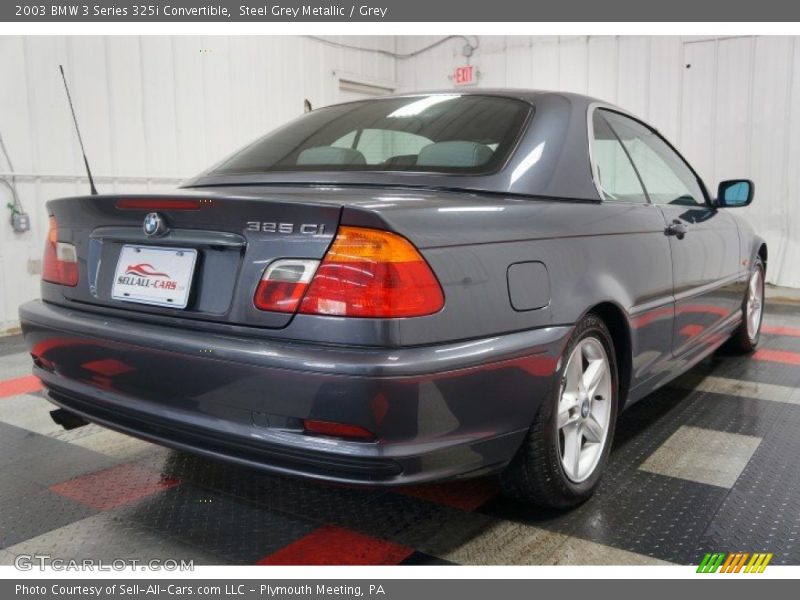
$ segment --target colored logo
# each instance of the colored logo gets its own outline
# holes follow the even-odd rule
[[[165,220],[159,213],[151,212],[145,216],[143,223],[143,231],[148,237],[159,236],[166,234],[168,230]]]
[[[126,276],[130,274],[145,277],[158,277],[169,278],[169,275],[165,273],[156,271],[152,265],[146,263],[137,264],[128,266],[125,272]]]
[[[716,553],[707,553],[704,557],[697,569],[696,573],[763,573],[773,557],[773,553],[754,553],[742,552],[730,553],[718,552]]]

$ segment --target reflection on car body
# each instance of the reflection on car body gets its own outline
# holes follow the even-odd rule
[[[498,472],[507,493],[545,506],[572,506],[596,490],[607,460],[618,413],[691,367],[726,341],[742,351],[753,350],[759,339],[768,248],[745,221],[728,209],[751,202],[754,184],[745,180],[723,182],[713,198],[697,173],[655,130],[619,108],[583,96],[554,92],[475,90],[377,98],[314,110],[230,156],[171,195],[72,197],[48,202],[51,226],[45,251],[41,300],[23,305],[20,311],[25,338],[50,399],[72,415],[173,447],[277,472],[365,485],[399,485]],[[125,247],[146,254],[148,267],[137,278],[165,272],[186,295],[174,298],[143,289],[125,297],[118,269]],[[145,231],[147,215],[165,225],[157,237]],[[196,262],[167,263],[188,252],[196,254]]]

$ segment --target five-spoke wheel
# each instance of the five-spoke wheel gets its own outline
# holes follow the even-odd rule
[[[733,333],[729,342],[728,348],[738,352],[748,353],[754,351],[759,342],[764,308],[764,294],[765,272],[764,264],[760,258],[756,258],[746,286],[742,303],[742,321],[737,330]]]
[[[558,408],[557,426],[559,431],[559,449],[562,465],[567,476],[573,482],[585,481],[594,471],[600,458],[607,437],[610,414],[611,379],[607,354],[600,340],[594,337],[586,337],[575,346],[570,355],[561,382],[561,392]]]
[[[761,268],[756,268],[752,274],[749,281],[745,309],[745,316],[748,336],[751,340],[755,340],[758,336],[760,328],[763,310],[763,295],[764,289],[763,272]]]
[[[610,451],[618,407],[618,376],[614,342],[604,321],[597,315],[589,313],[575,327],[559,361],[551,396],[544,398],[526,438],[514,459],[500,477],[506,493],[519,500],[544,506],[561,508],[573,506],[589,498],[598,485]]]

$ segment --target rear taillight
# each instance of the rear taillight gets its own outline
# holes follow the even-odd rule
[[[444,304],[444,296],[438,281],[426,261],[409,241],[395,233],[365,228],[344,226],[339,228],[336,237],[322,261],[299,259],[283,259],[275,261],[267,267],[257,289],[254,300],[255,306],[262,310],[293,313],[298,311],[305,314],[384,318],[424,316],[441,310]]]
[[[306,314],[385,318],[423,316],[440,311],[444,304],[443,292],[429,265],[410,242],[399,235],[385,231],[357,227],[341,226],[334,241],[316,272],[300,304],[299,312]]]
[[[77,253],[74,245],[58,241],[58,228],[56,218],[51,216],[49,220],[49,229],[44,252],[42,270],[42,279],[47,282],[69,286],[76,286],[78,282],[78,276]]]
[[[281,259],[272,263],[267,267],[257,288],[254,300],[255,306],[261,310],[294,313],[307,289],[320,263],[316,260],[294,259]]]

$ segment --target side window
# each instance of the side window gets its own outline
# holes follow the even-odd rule
[[[705,197],[702,189],[695,176],[686,164],[659,135],[636,121],[609,111],[602,111],[610,126],[623,142],[641,178],[650,200],[655,204],[666,204],[696,206],[705,204]]]
[[[638,203],[646,203],[647,199],[639,179],[623,147],[599,110],[593,112],[593,122],[592,157],[596,171],[595,176],[604,199]]]

